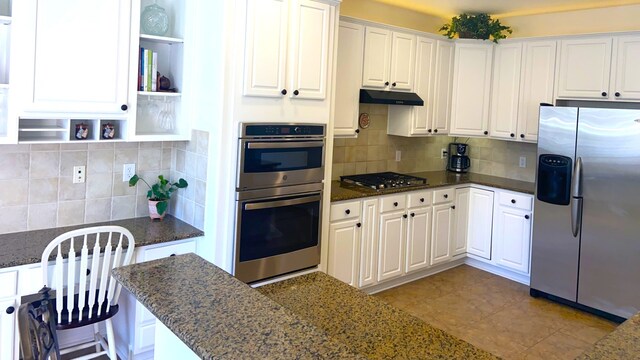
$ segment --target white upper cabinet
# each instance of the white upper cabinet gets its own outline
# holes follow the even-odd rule
[[[340,22],[339,28],[336,73],[335,99],[334,122],[334,136],[348,136],[353,137],[357,136],[359,109],[359,92],[361,85],[361,78],[363,62],[364,36],[364,26],[357,24],[346,22]]]
[[[434,134],[448,134],[450,125],[451,107],[453,80],[455,45],[451,42],[438,40],[436,47],[436,62],[434,92],[433,111],[432,125]]]
[[[616,39],[616,47],[615,70],[613,74],[611,93],[615,99],[626,100],[640,100],[640,68],[638,64],[640,57],[640,36],[637,35],[633,36],[621,36]]]
[[[509,43],[496,46],[493,67],[492,96],[490,118],[490,131],[491,137],[500,138],[514,139],[517,126],[520,87],[522,56],[522,43]]]
[[[20,113],[78,113],[126,115],[130,100],[128,90],[129,80],[131,0],[104,1],[100,0],[72,1],[62,0],[22,0],[14,2],[14,17],[20,20],[15,22],[19,54],[20,63],[11,65],[19,67],[17,75],[22,86],[17,88]]]
[[[458,40],[455,45],[453,89],[451,117],[451,135],[474,136],[489,135],[488,126],[490,98],[493,45],[485,41],[470,41]]]
[[[415,35],[393,32],[389,30],[367,26],[365,30],[365,37],[364,60],[362,79],[362,86],[382,90],[400,90],[413,91],[415,59],[415,47],[416,39]]]
[[[421,37],[417,37],[416,63],[415,80],[415,91],[425,102],[424,106],[413,106],[412,111],[413,125],[410,130],[411,135],[428,135],[432,129],[432,121],[433,111],[432,106],[435,65],[436,41],[432,39]]]
[[[606,99],[609,97],[609,85],[612,49],[612,43],[613,39],[610,37],[594,37],[590,38],[570,39],[561,41],[558,87],[558,98],[567,98]]]

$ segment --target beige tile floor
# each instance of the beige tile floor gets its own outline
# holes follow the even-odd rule
[[[453,269],[376,294],[378,298],[408,312],[430,324],[505,359],[573,359],[601,338],[614,330],[617,324],[577,310],[545,300],[529,297],[529,287],[468,266],[463,265]]]

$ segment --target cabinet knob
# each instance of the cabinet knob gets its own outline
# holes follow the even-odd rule
[[[396,207],[398,206],[398,202],[394,202],[393,204],[395,208]]]
[[[525,219],[529,220],[528,219],[531,217],[529,215],[525,215]]]
[[[484,135],[488,135],[489,132],[485,130],[483,133]]]
[[[386,87],[387,86],[389,85],[389,84],[388,80],[387,82],[384,83]]]
[[[411,215],[410,213],[411,217],[415,217],[415,213],[411,213]]]
[[[121,110],[123,111],[127,111],[128,107],[126,104],[122,104],[124,105],[121,105]]]
[[[12,306],[10,306],[6,309],[6,313],[8,314],[12,314],[15,310],[16,309]]]
[[[394,87],[396,87],[396,82],[393,82],[392,85]]]
[[[621,95],[621,93],[620,92],[616,92],[614,95],[617,97],[620,97]]]
[[[431,133],[432,131],[432,129],[428,129],[428,133]]]
[[[514,132],[513,134],[512,132],[510,135],[511,138],[514,138],[515,136]]]
[[[174,257],[177,255],[174,253],[170,255],[170,257]]]
[[[438,131],[438,129],[434,129],[434,131],[432,132],[437,133]]]
[[[345,212],[348,216],[351,212],[350,209],[346,209]]]
[[[406,218],[409,216],[407,214],[403,214],[403,218],[407,219]]]
[[[294,97],[295,96],[299,95],[299,91],[298,90],[294,90],[293,95],[294,93]]]
[[[424,198],[420,198],[420,202],[424,203],[425,199]]]
[[[86,273],[87,276],[91,274],[91,270],[89,268],[88,270],[87,268]]]
[[[524,134],[520,134],[520,138],[524,139],[525,137],[525,135]]]
[[[445,199],[448,198],[448,194],[445,194],[443,195]]]
[[[360,133],[360,131],[361,130],[357,129],[355,131],[356,134]]]
[[[288,94],[287,93],[287,91],[288,90],[285,89],[281,90],[281,94],[284,95]]]
[[[608,96],[607,95],[607,92],[604,92],[604,91],[600,94],[604,97]]]
[[[453,205],[452,204],[451,209],[455,210],[455,205]]]
[[[362,225],[360,222],[356,224],[356,225],[359,229]]]
[[[511,203],[514,204],[516,203],[516,200],[515,199],[511,199]]]

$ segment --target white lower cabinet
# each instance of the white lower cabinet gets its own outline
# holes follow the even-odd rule
[[[455,194],[455,218],[451,244],[452,248],[452,256],[455,256],[463,254],[467,252],[468,225],[469,221],[469,200],[470,188],[462,188],[460,189],[456,189]]]
[[[453,221],[453,206],[451,202],[433,206],[432,244],[431,249],[431,259],[430,264],[433,265],[446,262],[451,259],[452,255],[450,243]]]
[[[481,189],[471,188],[469,197],[468,234],[468,238],[467,253],[489,260],[491,259],[492,233],[494,198],[494,192]]]
[[[378,255],[378,225],[379,219],[378,198],[371,198],[362,201],[362,205],[360,249],[359,281],[358,286],[363,287],[373,285],[377,283]]]
[[[430,246],[432,209],[430,207],[422,207],[413,209],[409,209],[409,213],[407,229],[406,254],[406,260],[405,273],[410,273],[430,266]]]
[[[359,239],[361,223],[357,217],[352,219],[341,221],[331,223],[329,229],[329,248],[332,249],[330,257],[328,261],[328,273],[334,277],[352,286],[357,286],[358,274],[358,267]]]
[[[532,198],[529,196],[524,196],[516,194],[501,193],[497,203],[494,215],[493,245],[493,257],[496,265],[528,275],[530,266],[530,257],[532,209],[531,208]],[[504,201],[510,197],[510,200]]]
[[[18,308],[17,299],[13,298],[3,299],[5,300],[0,299],[0,360],[10,360],[17,359],[18,355],[16,346],[17,326],[17,320]]]
[[[404,209],[396,211],[380,214],[379,256],[378,267],[378,281],[382,281],[401,276],[403,273],[403,260],[404,256],[403,247],[406,231],[406,223],[407,215]]]

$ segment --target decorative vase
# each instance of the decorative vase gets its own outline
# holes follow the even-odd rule
[[[155,3],[145,7],[141,15],[141,27],[144,34],[152,35],[163,36],[168,32],[169,26],[169,18],[164,8],[158,5],[154,2]]]
[[[157,208],[157,204],[161,202],[167,202],[167,200],[157,201],[152,200],[148,200],[149,214],[149,215],[152,220],[154,219],[158,219],[162,220],[166,214],[166,210],[163,214],[159,214]]]

